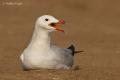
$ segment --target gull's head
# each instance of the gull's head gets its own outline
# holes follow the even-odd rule
[[[48,15],[44,15],[40,17],[39,17],[36,22],[37,27],[39,27],[50,32],[53,31],[59,31],[64,32],[64,30],[60,28],[61,24],[65,24],[65,21],[63,20],[59,20],[52,16]]]

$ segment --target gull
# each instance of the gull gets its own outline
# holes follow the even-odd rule
[[[56,31],[64,32],[64,30],[60,28],[61,23],[62,24],[65,24],[65,21],[63,20],[59,20],[54,17],[50,15],[44,15],[40,17],[36,20],[35,27],[33,32],[32,39],[30,41],[29,45],[25,48],[20,57],[23,69],[24,70],[31,70],[44,68],[45,69],[70,69],[73,65],[74,54],[76,53],[75,51],[75,47],[72,45],[67,48],[61,48],[51,43],[50,34],[51,32]]]

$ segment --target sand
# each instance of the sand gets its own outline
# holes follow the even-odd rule
[[[1,0],[0,3],[0,80],[120,80],[120,1],[118,0],[23,0]],[[71,44],[74,44],[76,46],[76,50],[83,50],[84,52],[75,55],[74,64],[75,66],[79,66],[79,70],[46,70],[46,69],[27,71],[23,71],[21,67],[20,58],[19,60],[20,55],[29,42],[33,31],[35,22],[37,18],[38,17],[45,14],[49,14],[54,16],[59,19],[63,19],[66,21],[66,25],[62,26],[65,30],[65,34],[64,34],[60,32],[54,32],[51,34],[53,42],[58,45],[62,47],[67,47]]]

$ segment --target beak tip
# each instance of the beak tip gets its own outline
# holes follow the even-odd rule
[[[62,20],[59,20],[60,23],[65,24],[66,22],[65,21],[61,19]]]

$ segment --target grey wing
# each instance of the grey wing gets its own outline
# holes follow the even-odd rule
[[[56,46],[52,46],[52,48],[53,48],[57,55],[58,57],[59,55],[58,60],[60,59],[60,61],[64,64],[68,66],[72,66],[73,64],[73,58],[72,51],[69,49],[60,48]]]
[[[75,56],[72,55],[72,51],[68,49],[64,49],[64,54],[65,52],[64,57],[67,61],[66,60],[67,65],[72,67],[73,63],[73,57]]]

